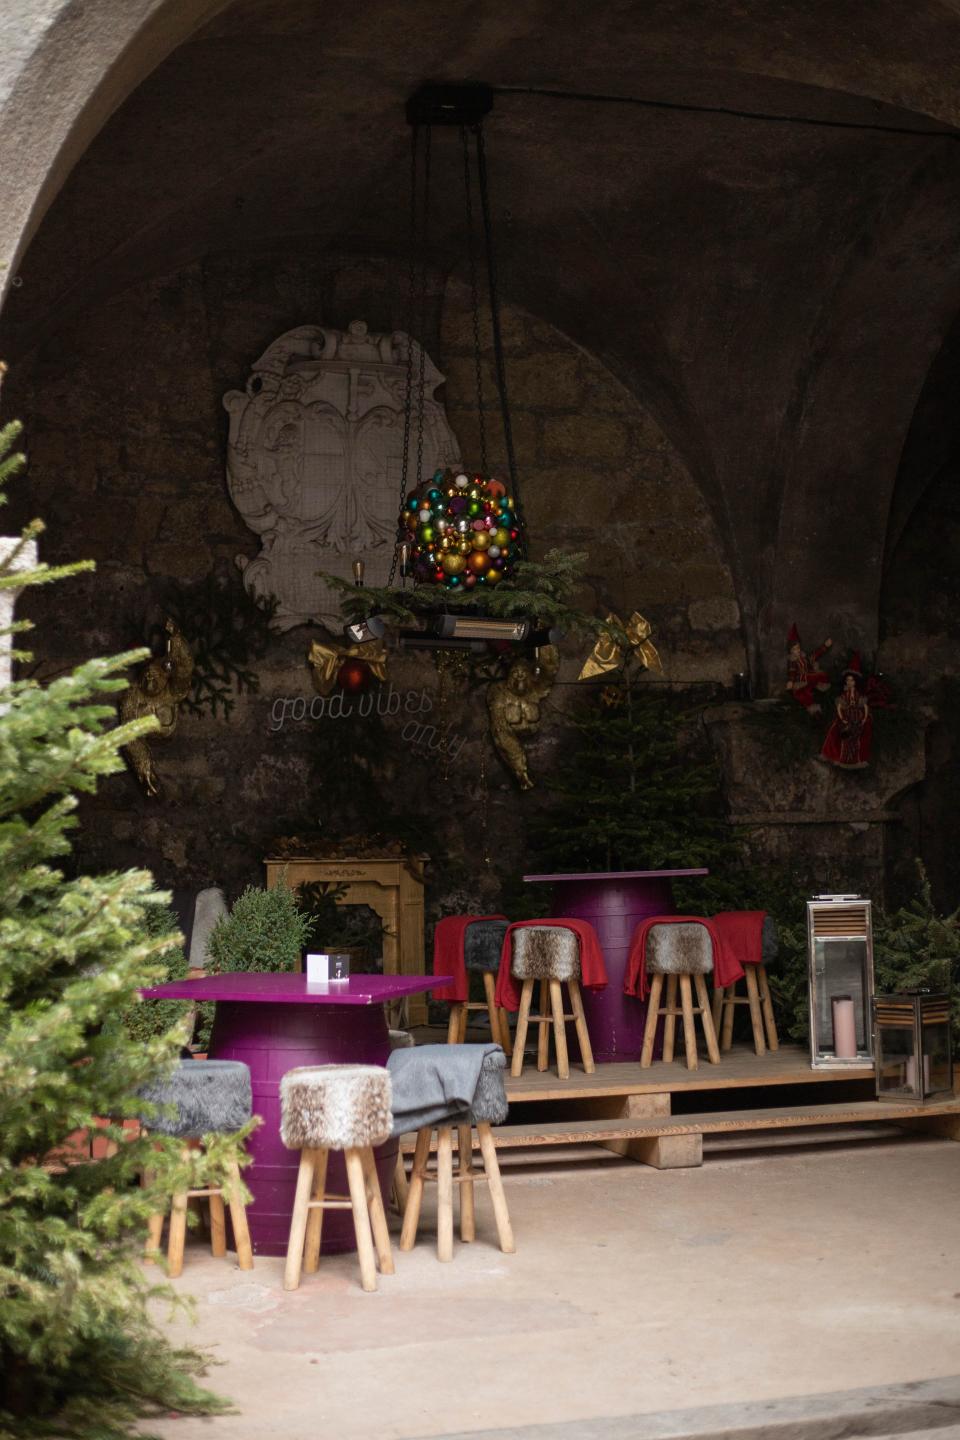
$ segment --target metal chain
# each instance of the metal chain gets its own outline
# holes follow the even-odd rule
[[[500,326],[499,303],[493,233],[489,199],[486,161],[482,125],[475,126],[479,187],[484,229],[495,365],[511,489],[515,504],[515,513],[521,523],[518,527],[522,538],[525,534],[522,524],[522,513],[517,475],[506,381],[506,371]],[[521,538],[521,554],[525,555],[525,540]]]
[[[428,245],[430,214],[431,150],[432,127],[428,125],[426,129],[424,161],[424,188],[423,193],[421,251],[422,261],[421,284],[420,351],[418,392],[417,437],[417,485],[423,480],[423,462],[425,407],[425,367],[428,314]]]
[[[467,245],[471,295],[477,406],[479,433],[480,459],[480,471],[486,477],[488,468],[486,430],[484,408],[479,294],[472,199],[472,182],[468,131],[466,126],[460,126],[463,155]]]
[[[388,587],[393,585],[399,560],[399,554],[404,532],[401,518],[406,501],[409,463],[409,450],[413,394],[413,357],[412,334],[414,318],[416,282],[417,246],[417,191],[419,136],[419,127],[414,125],[412,131],[410,191],[410,218],[408,252],[408,281],[404,323],[407,339],[403,437],[399,499],[397,514],[397,536],[388,579]]]

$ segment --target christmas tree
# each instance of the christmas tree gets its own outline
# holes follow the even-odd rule
[[[531,820],[529,839],[539,861],[556,872],[711,867],[730,860],[735,851],[722,799],[718,766],[683,731],[683,715],[670,700],[652,692],[641,677],[625,676],[602,686],[592,686],[569,720],[571,730],[550,785],[550,804]]]
[[[182,938],[175,933],[151,937],[143,916],[166,901],[144,870],[67,879],[59,867],[69,854],[78,793],[93,791],[101,777],[123,769],[119,747],[153,727],[152,719],[116,728],[114,696],[125,687],[123,672],[142,652],[87,662],[46,685],[0,679],[0,1437],[53,1436],[105,1440],[134,1434],[134,1422],[160,1410],[214,1412],[224,1404],[196,1384],[203,1357],[171,1347],[147,1316],[149,1296],[174,1293],[164,1283],[146,1280],[140,1261],[148,1216],[164,1205],[161,1197],[190,1184],[191,1162],[181,1157],[181,1142],[125,1131],[121,1121],[143,1109],[135,1094],[148,1078],[177,1062],[182,1030],[134,1041],[122,1019],[139,1002],[138,989],[163,977],[167,957]],[[49,582],[84,567],[22,567],[42,526],[35,522],[6,552],[0,567],[0,591]],[[112,1143],[110,1157],[82,1164],[76,1136],[94,1128],[99,1117],[110,1122],[99,1133]],[[0,495],[24,458],[12,452],[18,426],[0,429]],[[226,1178],[223,1161],[236,1154],[236,1140],[222,1136],[208,1152],[217,1179]],[[20,622],[0,632],[0,644],[29,626]],[[144,1169],[156,1177],[147,1187],[137,1183]]]

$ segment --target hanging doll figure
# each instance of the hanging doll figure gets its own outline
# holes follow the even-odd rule
[[[821,707],[816,698],[816,692],[826,692],[829,688],[829,678],[824,672],[816,668],[816,662],[832,645],[832,639],[828,639],[808,657],[802,648],[796,623],[791,626],[788,638],[788,676],[786,688],[792,695],[795,701],[801,705],[812,715],[821,714]]]
[[[872,716],[862,687],[863,679],[859,654],[855,652],[851,655],[850,664],[843,674],[843,690],[835,701],[836,715],[826,735],[819,758],[844,769],[865,769],[870,761],[872,734]]]

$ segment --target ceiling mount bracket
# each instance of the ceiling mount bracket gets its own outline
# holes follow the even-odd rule
[[[408,100],[406,108],[407,122],[412,125],[463,126],[473,127],[480,124],[493,107],[493,88],[487,84],[476,82],[454,83],[424,82]]]

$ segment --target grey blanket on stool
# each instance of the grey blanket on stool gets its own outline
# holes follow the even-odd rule
[[[393,1136],[398,1136],[424,1127],[453,1122],[468,1115],[476,1092],[484,1060],[489,1056],[503,1056],[502,1048],[495,1044],[437,1044],[393,1051],[386,1062],[392,1081]]]

